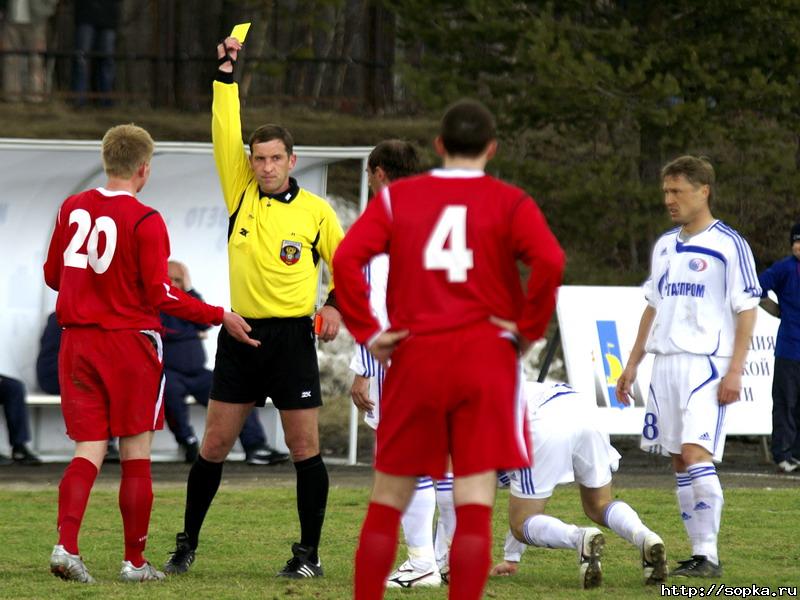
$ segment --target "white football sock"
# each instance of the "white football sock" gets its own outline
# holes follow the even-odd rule
[[[416,489],[411,501],[402,516],[401,523],[408,550],[409,559],[414,569],[421,570],[431,570],[435,565],[433,542],[433,521],[436,505],[436,497],[432,480],[428,477],[422,477],[418,479]]]
[[[504,545],[504,560],[512,562],[520,562],[522,555],[526,549],[526,545],[516,539],[510,530],[506,534]]]
[[[577,550],[582,541],[582,530],[575,525],[565,523],[551,516],[540,514],[528,518],[523,525],[523,533],[527,544],[541,547],[571,549]]]
[[[712,563],[719,564],[717,541],[719,531],[724,500],[721,485],[714,465],[710,461],[689,466],[687,470],[691,478],[694,501],[694,512],[697,522],[699,544],[694,554],[705,555]]]
[[[675,473],[677,486],[676,493],[682,520],[688,536],[692,545],[692,554],[700,554],[697,550],[700,543],[699,530],[699,523],[694,510],[695,503],[691,477],[688,473]]]
[[[642,522],[635,510],[629,505],[622,501],[613,501],[606,507],[604,517],[605,522],[608,527],[620,536],[638,548],[642,546],[646,535],[651,532]]]
[[[439,513],[434,540],[434,547],[437,564],[441,570],[447,570],[449,558],[449,552],[456,526],[456,517],[452,490],[453,486],[453,473],[447,473],[444,479],[435,481],[436,495],[436,502]]]

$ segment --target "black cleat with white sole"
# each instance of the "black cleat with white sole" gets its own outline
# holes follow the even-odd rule
[[[296,542],[292,547],[293,556],[277,574],[278,577],[285,577],[295,579],[311,578],[323,576],[323,570],[321,566],[321,562],[317,559],[316,563],[308,558],[315,553],[316,548],[304,546]]]

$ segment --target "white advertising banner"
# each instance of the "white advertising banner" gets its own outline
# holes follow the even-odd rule
[[[646,305],[642,289],[636,287],[589,286],[563,286],[558,290],[557,313],[565,364],[569,383],[578,390],[593,391],[607,431],[612,434],[640,434],[643,426],[646,400],[652,370],[653,356],[648,354],[640,366],[634,388],[634,401],[631,407],[620,406],[614,395],[614,389],[634,343],[642,313]],[[740,401],[730,406],[726,413],[727,434],[732,435],[767,435],[771,433],[771,416],[772,402],[771,391],[775,341],[779,320],[760,309],[742,381],[743,387]]]

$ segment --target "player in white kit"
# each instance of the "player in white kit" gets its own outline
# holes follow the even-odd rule
[[[544,514],[546,505],[556,485],[577,481],[585,514],[597,524],[608,527],[640,550],[645,584],[664,583],[667,574],[665,546],[661,538],[643,524],[636,512],[625,502],[612,499],[611,488],[612,472],[617,470],[620,455],[610,444],[608,434],[600,430],[597,409],[592,399],[580,394],[566,384],[525,382],[526,416],[534,454],[533,467],[510,472],[509,520],[510,530],[506,537],[503,562],[492,568],[492,575],[511,575],[515,573],[526,545],[577,550],[580,582],[583,588],[595,588],[602,582],[601,557],[605,539],[601,530],[595,527],[580,528]]]
[[[717,544],[724,498],[713,460],[720,462],[724,450],[726,405],[738,401],[746,356],[754,326],[761,292],[750,247],[735,230],[712,216],[710,208],[715,178],[713,167],[704,159],[686,155],[671,162],[662,169],[664,199],[672,222],[680,226],[660,236],[653,249],[650,275],[643,288],[647,302],[629,360],[616,385],[617,400],[628,405],[638,366],[647,351],[655,354],[642,438],[642,449],[658,446],[671,457],[677,483],[677,495],[682,518],[693,548],[691,557],[671,572],[676,577],[719,577],[722,573]]]
[[[452,496],[452,473],[443,479],[435,482],[429,477],[418,478],[415,493],[401,521],[409,557],[388,579],[387,588],[438,587],[446,576],[449,545],[455,529],[455,513]],[[384,368],[363,346],[358,345],[350,363],[350,368],[354,373],[351,395],[355,406],[365,412],[364,420],[373,429],[377,429],[380,418],[380,401],[385,373]],[[415,173],[419,166],[414,146],[399,140],[388,140],[378,144],[369,156],[367,171],[369,185],[374,196],[392,180]],[[373,257],[366,269],[366,277],[370,287],[370,306],[383,328],[388,328],[386,301],[389,261],[387,253]],[[434,545],[433,520],[437,503],[440,515]]]

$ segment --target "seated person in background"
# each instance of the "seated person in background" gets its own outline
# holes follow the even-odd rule
[[[610,444],[608,434],[598,428],[598,419],[592,401],[584,398],[566,384],[525,382],[524,387],[528,431],[533,449],[533,466],[499,475],[499,480],[510,479],[509,512],[510,530],[507,534],[503,562],[492,568],[491,575],[514,575],[526,545],[576,550],[578,555],[580,583],[583,588],[594,588],[601,584],[602,578],[600,557],[605,543],[604,534],[597,527],[581,527],[563,522],[545,514],[545,508],[555,486],[577,480],[585,515],[599,525],[606,526],[638,549],[641,557],[644,583],[652,585],[665,582],[667,575],[666,552],[663,540],[644,525],[636,512],[625,502],[612,498],[611,488],[612,472],[616,471],[620,456]]]
[[[47,321],[40,340],[40,348],[36,363],[36,375],[39,388],[44,392],[51,395],[60,395],[60,385],[58,377],[58,358],[61,342],[62,328],[58,325],[55,312],[51,312],[48,316]],[[114,438],[110,438],[108,445],[104,462],[116,463],[120,461],[119,451]]]
[[[207,325],[198,324],[162,313],[161,318],[164,329],[164,362],[166,381],[164,396],[166,423],[184,452],[186,463],[194,463],[198,454],[198,440],[190,423],[188,408],[185,402],[186,395],[192,395],[199,404],[207,406],[213,377],[211,371],[205,367],[206,355],[202,340],[206,335]],[[288,460],[288,454],[279,452],[268,445],[265,432],[259,420],[257,411],[253,410],[244,422],[239,438],[246,454],[246,463],[253,465],[270,465]],[[178,261],[168,261],[168,274],[174,286],[197,298],[203,299],[192,287],[187,267]]]
[[[41,390],[48,394],[55,395],[60,395],[60,386],[58,378],[58,356],[60,347],[62,330],[57,322],[55,312],[51,312],[48,316],[46,325],[40,340],[40,348],[36,364],[36,370],[37,382]]]
[[[9,442],[12,448],[11,458],[0,455],[0,465],[18,464],[23,465],[41,465],[41,459],[28,449],[27,444],[30,440],[29,425],[29,418],[26,401],[26,392],[24,382],[4,375],[0,375],[0,402],[3,406],[8,432]]]

